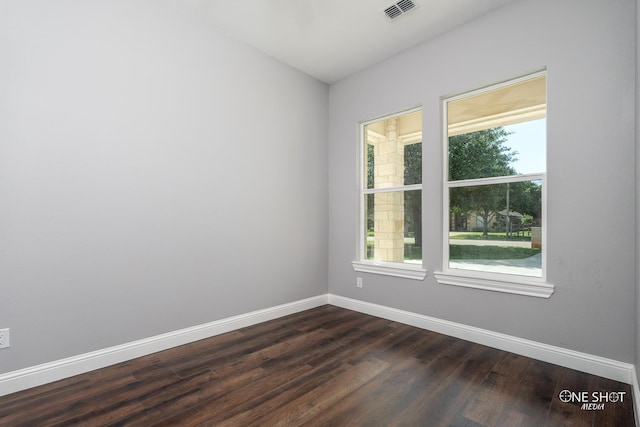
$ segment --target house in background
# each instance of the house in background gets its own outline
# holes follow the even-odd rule
[[[174,1],[87,1],[1,0],[0,13],[0,328],[11,328],[10,348],[0,349],[0,395],[220,332],[224,325],[239,326],[327,303],[419,324],[429,328],[633,384],[637,403],[640,356],[639,167],[637,85],[638,9],[634,0],[496,0],[492,11],[458,19],[458,24],[424,40],[404,39],[407,49],[355,70],[351,56],[332,55],[344,68],[320,69],[313,76],[289,65],[295,58],[277,59],[231,36],[216,2]],[[547,77],[547,213],[545,281],[552,287],[547,298],[442,283],[443,255],[442,99],[545,69]],[[360,197],[357,182],[359,124],[419,106],[422,112],[422,261],[419,280],[358,269]],[[289,2],[291,20],[303,36],[323,13],[320,3],[308,1],[304,10]],[[267,6],[256,1],[244,18],[250,27]],[[380,31],[391,34],[414,22],[409,14]],[[429,4],[416,0],[415,17],[428,15]],[[588,212],[590,226],[573,218],[576,211]],[[375,2],[377,15],[386,2]]]

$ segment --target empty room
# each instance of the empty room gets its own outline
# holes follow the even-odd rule
[[[634,426],[640,421],[640,194],[638,25],[640,14],[635,0],[247,0],[0,0],[0,426],[202,425],[255,426]]]

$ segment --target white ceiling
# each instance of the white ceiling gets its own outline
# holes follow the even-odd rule
[[[244,0],[232,1],[210,0],[176,0],[175,3],[193,12],[220,31],[323,81],[331,83],[449,30],[515,0],[413,0],[418,7],[390,23],[382,11],[398,0]]]

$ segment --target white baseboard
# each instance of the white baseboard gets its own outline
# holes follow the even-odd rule
[[[278,318],[323,305],[328,304],[328,294],[322,295],[219,320],[212,322],[120,345],[8,373],[0,375],[0,396],[12,393],[91,371],[178,346]]]
[[[503,350],[562,366],[629,384],[633,384],[634,372],[634,365],[554,346],[470,326],[366,302],[335,295],[329,294],[329,304],[414,326],[495,348]],[[634,394],[638,397],[638,390],[634,390]]]
[[[632,369],[632,392],[634,400],[633,401],[635,420],[636,426],[640,426],[640,386],[638,382],[638,378],[637,373],[635,366]]]
[[[636,418],[640,412],[640,391],[634,365],[528,340],[406,311],[330,294],[325,294],[192,327],[105,349],[68,358],[0,375],[0,396],[59,380],[199,340],[278,318],[323,305],[329,304],[414,326],[566,367],[626,383],[632,385]]]

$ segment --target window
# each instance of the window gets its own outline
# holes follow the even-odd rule
[[[360,177],[360,229],[358,245],[359,260],[352,263],[355,270],[418,279],[423,279],[426,273],[422,267],[422,113],[419,108],[399,114],[378,119],[361,124],[360,156],[361,160]]]
[[[443,202],[443,271],[436,274],[437,280],[442,283],[545,297],[550,297],[554,287],[545,283],[546,167],[546,73],[543,72],[444,100],[445,132],[445,151]]]

